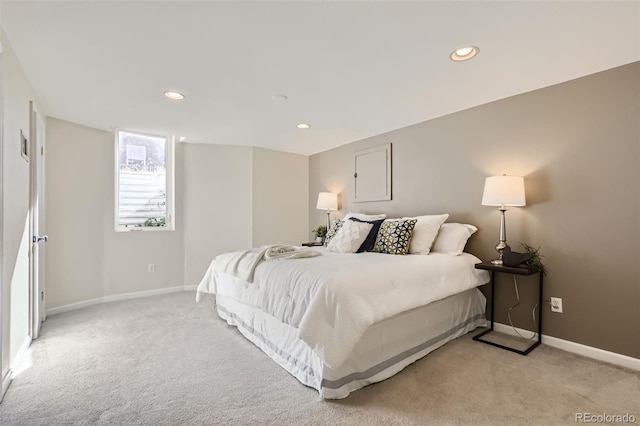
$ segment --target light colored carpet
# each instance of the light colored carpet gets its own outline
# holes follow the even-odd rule
[[[346,400],[322,401],[316,391],[302,385],[215,314],[211,297],[196,305],[193,293],[189,292],[98,305],[50,317],[43,325],[41,338],[34,342],[29,352],[31,364],[15,378],[0,407],[0,425],[77,425],[385,425],[464,424],[575,424],[575,413],[610,414],[632,413],[640,424],[640,373],[605,364],[542,345],[525,357],[471,340],[472,333],[446,345],[387,380],[352,393]]]

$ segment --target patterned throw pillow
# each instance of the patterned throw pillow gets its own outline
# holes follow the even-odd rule
[[[343,220],[336,220],[332,226],[330,228],[327,233],[325,237],[324,246],[327,246],[330,241],[335,235],[338,230],[343,226],[344,222]]]
[[[367,237],[373,225],[365,222],[357,222],[348,220],[344,222],[342,227],[338,230],[329,243],[327,247],[329,251],[340,253],[356,253],[359,248]]]
[[[394,220],[385,220],[382,224],[378,233],[373,251],[381,253],[401,255],[405,255],[408,253],[414,227],[417,221],[416,219],[398,219]]]
[[[367,221],[361,220],[355,217],[352,217],[348,220],[353,221],[367,223],[372,224],[372,228],[364,241],[360,247],[357,251],[357,253],[373,251],[375,244],[377,235],[380,228],[384,220],[384,219],[377,220],[371,221]]]

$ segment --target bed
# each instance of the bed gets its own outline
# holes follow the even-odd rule
[[[474,268],[479,259],[467,252],[457,256],[442,254],[396,256],[377,253],[333,253],[322,247],[308,249],[314,257],[256,262],[249,276],[218,269],[214,260],[198,288],[198,300],[206,293],[214,293],[217,313],[282,367],[304,384],[317,390],[323,399],[345,398],[352,391],[389,378],[407,366],[448,342],[478,327],[487,325],[485,314],[485,298],[477,287],[489,281],[488,273]]]

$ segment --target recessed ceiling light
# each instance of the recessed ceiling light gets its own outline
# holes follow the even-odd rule
[[[311,126],[308,124],[304,123],[300,123],[295,126],[299,129],[309,129]]]
[[[458,49],[451,53],[450,59],[457,62],[461,61],[465,61],[471,59],[479,53],[479,48],[474,46],[463,47]]]
[[[166,97],[173,100],[183,100],[185,97],[185,95],[179,92],[173,91],[166,91],[165,93],[164,91],[165,98]]]

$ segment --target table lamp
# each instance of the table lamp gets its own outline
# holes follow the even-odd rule
[[[338,203],[337,194],[326,192],[320,192],[318,196],[317,203],[317,209],[326,210],[327,218],[327,232],[330,227],[330,212],[338,209]]]
[[[486,177],[482,201],[482,205],[489,206],[498,206],[501,214],[499,241],[495,248],[499,254],[499,258],[490,262],[497,265],[503,265],[503,250],[507,247],[506,238],[505,211],[508,211],[505,207],[512,206],[525,206],[524,178],[519,176],[510,176],[505,175],[501,176]]]

